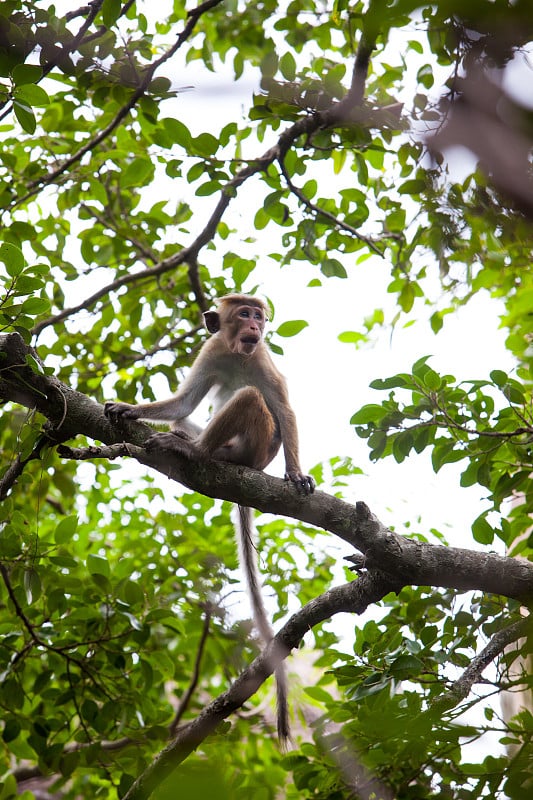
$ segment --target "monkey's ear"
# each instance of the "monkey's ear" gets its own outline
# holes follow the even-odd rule
[[[220,329],[220,319],[218,311],[210,310],[203,313],[205,325],[208,331],[212,334],[217,333]]]

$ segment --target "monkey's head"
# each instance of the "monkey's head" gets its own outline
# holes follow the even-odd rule
[[[230,294],[220,299],[217,304],[219,310],[204,312],[204,318],[207,329],[211,334],[218,333],[223,338],[231,352],[249,356],[253,354],[262,340],[265,325],[267,318],[267,308],[263,301],[253,296],[241,294]]]

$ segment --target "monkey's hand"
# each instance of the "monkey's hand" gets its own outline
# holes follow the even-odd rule
[[[119,402],[107,401],[104,406],[104,414],[111,422],[115,423],[123,419],[139,419],[139,414],[138,407],[127,403]]]
[[[285,480],[290,481],[294,484],[299,493],[307,495],[313,493],[316,485],[312,476],[304,475],[298,471],[287,471],[285,474]]]

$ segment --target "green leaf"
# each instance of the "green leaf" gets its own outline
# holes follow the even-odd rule
[[[399,388],[411,386],[412,381],[409,375],[405,374],[400,374],[383,379],[376,379],[370,382],[370,387],[374,389],[383,390],[394,388]]]
[[[321,267],[321,272],[327,277],[337,277],[345,279],[347,278],[347,273],[345,268],[338,259],[331,258],[327,258],[322,262]]]
[[[195,196],[209,196],[219,191],[221,187],[219,181],[207,181],[207,182],[198,187],[195,192]]]
[[[112,27],[120,15],[122,5],[121,0],[104,0],[104,1],[101,7],[101,13],[104,25],[108,28]]]
[[[70,542],[78,526],[78,519],[77,515],[72,515],[62,519],[56,527],[54,534],[55,541],[59,544]]]
[[[144,601],[144,593],[142,587],[137,583],[133,581],[127,581],[124,588],[124,598],[130,607],[131,606],[145,602]]]
[[[364,334],[354,331],[346,331],[338,335],[338,340],[343,343],[355,344],[356,345],[367,342],[369,337]]]
[[[32,84],[26,84],[18,88],[16,88],[14,92],[14,97],[17,102],[33,107],[33,106],[42,107],[49,105],[50,99],[47,93],[42,87]]]
[[[37,316],[49,312],[50,308],[50,302],[46,298],[36,297],[28,297],[22,304],[21,309],[23,313],[32,316]]]
[[[9,743],[18,737],[22,729],[19,721],[15,718],[10,718],[5,722],[2,734],[2,738],[5,743]]]
[[[40,79],[42,75],[42,70],[40,66],[28,64],[18,64],[13,68],[12,77],[13,81],[16,86],[21,86],[25,84],[30,84],[37,83]]]
[[[38,573],[34,569],[25,570],[24,577],[24,587],[26,595],[26,600],[29,606],[30,605],[38,600],[42,593],[42,584]]]
[[[494,531],[490,524],[488,523],[484,514],[481,514],[472,524],[472,530],[473,538],[478,542],[485,545],[492,544],[494,537]]]
[[[331,702],[332,698],[330,694],[320,686],[309,686],[304,689],[305,694],[313,699],[323,703],[327,703]]]
[[[154,167],[152,161],[148,158],[143,158],[139,157],[134,159],[126,168],[123,172],[121,178],[121,184],[125,187],[145,185],[153,175],[154,171]]]
[[[195,153],[203,157],[208,157],[215,154],[217,152],[219,145],[218,139],[210,133],[202,133],[192,141],[192,148]]]
[[[110,568],[107,559],[97,555],[89,554],[86,563],[89,573],[93,575],[98,575],[109,578],[110,574]]]
[[[421,179],[412,179],[405,182],[398,187],[398,192],[401,194],[408,194],[417,196],[426,189],[426,181]]]
[[[442,381],[439,375],[431,369],[428,369],[423,376],[423,381],[425,386],[432,391],[436,391],[441,387]]]
[[[278,67],[278,58],[274,50],[269,50],[263,57],[261,61],[260,67],[262,75],[266,77],[272,77],[276,74]]]
[[[412,371],[415,376],[423,379],[425,374],[430,369],[426,362],[432,356],[428,355],[418,359],[412,366]]]
[[[32,355],[28,353],[25,357],[25,362],[35,374],[40,375],[44,375],[44,369],[41,363]]]
[[[490,378],[498,387],[503,388],[508,380],[508,374],[500,370],[494,370],[490,372]]]
[[[4,263],[7,273],[12,277],[18,276],[24,268],[25,264],[25,260],[21,249],[13,244],[7,242],[3,242],[0,246],[0,261]]]
[[[381,405],[373,404],[369,404],[364,406],[354,414],[352,416],[350,420],[350,424],[355,425],[366,424],[370,422],[380,422],[386,414],[386,410]]]
[[[186,149],[190,148],[192,136],[189,130],[182,121],[171,118],[165,118],[162,122],[166,131],[174,143],[179,145]]]
[[[308,326],[308,322],[304,320],[293,320],[282,323],[277,329],[276,332],[279,336],[286,337],[291,337],[296,335],[301,332],[304,328]]]
[[[13,105],[13,109],[16,117],[23,130],[30,134],[34,134],[36,129],[36,119],[33,112],[29,106],[18,101],[14,100]]]
[[[405,680],[421,673],[424,668],[423,662],[417,657],[410,655],[401,655],[393,661],[389,668],[390,674],[398,680]]]
[[[279,64],[279,68],[284,78],[288,81],[294,81],[296,74],[296,62],[291,52],[287,51],[280,59]]]

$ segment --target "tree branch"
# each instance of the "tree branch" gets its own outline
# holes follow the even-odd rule
[[[322,492],[304,497],[285,481],[245,467],[219,462],[196,463],[173,453],[170,457],[164,452],[149,453],[141,446],[154,431],[149,425],[133,421],[112,425],[104,416],[103,407],[51,376],[33,372],[25,363],[27,354],[37,355],[17,333],[0,336],[0,397],[38,410],[50,420],[51,425],[46,435],[56,444],[81,434],[115,448],[61,449],[64,457],[85,458],[129,456],[195,491],[274,514],[292,517],[333,533],[365,555],[365,567],[379,569],[401,583],[490,592],[524,600],[533,597],[533,563],[488,553],[424,543],[392,533],[361,500],[353,505]]]
[[[297,647],[309,629],[340,611],[359,614],[399,586],[389,577],[374,571],[351,583],[332,589],[309,603],[291,617],[265,649],[226,691],[209,704],[192,722],[180,731],[172,742],[157,755],[153,761],[139,777],[124,796],[122,800],[147,800],[155,789],[201,744],[208,735],[214,732],[220,723],[241,706],[254,694],[279,663],[292,649]]]
[[[144,76],[139,86],[132,94],[129,100],[117,113],[111,122],[95,136],[65,160],[55,169],[40,177],[35,179],[29,184],[30,190],[23,196],[15,200],[5,208],[12,208],[22,204],[39,192],[42,187],[56,182],[59,177],[82,159],[85,154],[93,150],[116,129],[145,94],[158,68],[175,54],[192,33],[199,17],[204,13],[222,2],[222,0],[206,0],[196,8],[188,12],[188,20],[183,30],[173,45],[146,69]]]
[[[333,533],[364,554],[364,563],[358,554],[354,560],[363,572],[360,578],[344,586],[334,588],[309,603],[287,622],[264,651],[237,679],[228,690],[205,708],[198,717],[178,731],[175,739],[160,753],[127,793],[125,800],[144,800],[218,725],[249,698],[311,627],[339,612],[359,613],[388,593],[409,584],[451,587],[460,590],[475,589],[523,599],[533,596],[533,564],[523,560],[501,557],[494,554],[421,543],[395,534],[376,518],[362,501],[352,505],[322,492],[303,498],[284,481],[244,467],[217,462],[196,463],[178,456],[147,452],[141,445],[154,430],[145,424],[131,421],[114,427],[104,416],[103,407],[53,377],[32,370],[26,363],[26,354],[39,358],[17,333],[0,336],[0,397],[40,410],[52,422],[47,435],[55,442],[81,434],[100,441],[104,445],[81,448],[59,447],[61,456],[78,459],[111,458],[127,455],[196,491],[258,509],[295,518]],[[482,653],[457,688],[456,694],[467,692],[482,668],[508,642],[507,637]]]
[[[437,697],[433,702],[431,708],[440,708],[447,709],[453,707],[468,696],[474,683],[478,682],[484,669],[505,650],[508,645],[526,635],[531,629],[531,620],[527,618],[513,623],[495,634],[484,649],[476,656],[472,660],[470,664],[463,673],[447,690],[445,694]]]
[[[333,225],[349,233],[360,241],[364,242],[373,252],[383,258],[384,254],[377,245],[375,240],[362,234],[355,228],[326,210],[315,204],[307,198],[303,191],[293,183],[286,169],[284,162],[280,158],[279,162],[281,171],[289,189],[300,201],[303,205],[315,214],[318,218],[321,216],[333,223]]]

